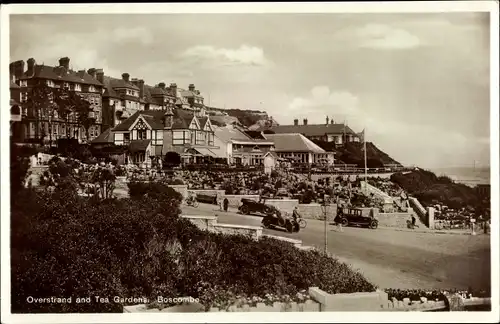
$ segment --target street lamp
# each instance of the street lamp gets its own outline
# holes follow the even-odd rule
[[[327,237],[328,231],[328,221],[327,212],[328,207],[330,204],[330,196],[326,194],[325,193],[321,206],[323,210],[324,218],[324,250],[325,254],[327,253],[328,241],[328,235]]]

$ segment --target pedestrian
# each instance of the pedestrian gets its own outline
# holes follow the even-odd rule
[[[223,201],[223,203],[224,211],[227,212],[228,210],[228,206],[229,202],[226,196]]]
[[[337,215],[336,219],[337,219],[336,223],[337,227],[337,231],[342,232],[343,232],[342,224],[343,214],[343,207],[341,204],[337,210]]]
[[[412,228],[413,230],[416,226],[416,219],[414,214],[412,214]]]
[[[217,204],[219,207],[220,211],[224,210],[223,209],[222,202],[222,198],[219,192],[217,195]]]

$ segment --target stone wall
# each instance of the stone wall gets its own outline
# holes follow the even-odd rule
[[[285,212],[292,213],[295,207],[299,205],[299,201],[296,199],[266,199],[265,203],[276,207],[282,212]]]
[[[324,220],[324,213],[323,208],[320,204],[314,203],[309,204],[299,204],[298,207],[299,214],[306,219],[315,219]],[[336,204],[332,204],[326,207],[327,215],[327,219],[334,221],[336,216],[337,206]]]
[[[274,239],[287,242],[293,244],[296,248],[302,247],[302,241],[280,236],[271,235],[267,234],[262,234],[261,238],[262,237],[265,237]]]
[[[376,216],[379,222],[379,226],[388,227],[403,228],[407,228],[407,221],[411,221],[411,217],[412,213],[378,213]]]
[[[249,199],[257,201],[259,201],[259,195],[224,195],[224,197],[228,199],[229,203],[229,207],[236,208],[238,208],[241,204],[241,199],[246,198],[244,199]]]
[[[241,235],[246,236],[254,240],[258,241],[262,234],[262,227],[242,225],[224,224],[215,224],[211,230],[212,232],[230,235]]]
[[[216,196],[218,194],[223,196],[225,194],[225,190],[209,189],[198,189],[194,190],[190,190],[197,194],[208,195]]]

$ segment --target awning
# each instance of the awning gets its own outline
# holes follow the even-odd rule
[[[208,149],[204,148],[192,148],[195,150],[203,156],[216,157],[216,154]]]
[[[149,145],[151,141],[150,139],[146,139],[146,140],[132,140],[129,146],[129,151],[133,153],[140,152],[145,152],[149,146]]]

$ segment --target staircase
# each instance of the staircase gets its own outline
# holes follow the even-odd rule
[[[417,198],[413,197],[409,197],[409,201],[410,205],[417,215],[418,216],[417,221],[418,226],[423,226],[428,227],[427,221],[426,210],[418,200]]]
[[[393,198],[383,191],[371,185],[364,181],[361,181],[361,188],[366,191],[366,192],[371,194],[372,193],[378,198],[382,199],[383,200],[385,204],[393,204]]]

